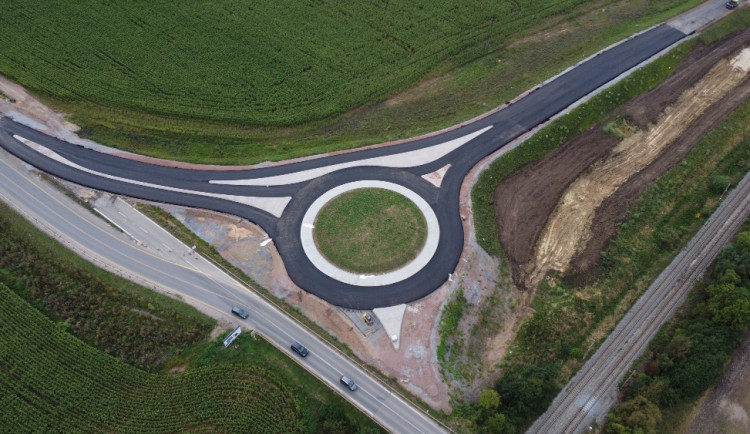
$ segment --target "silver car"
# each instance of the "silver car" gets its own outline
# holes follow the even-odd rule
[[[340,382],[346,386],[350,391],[354,391],[357,390],[357,386],[353,380],[345,376],[340,377]]]

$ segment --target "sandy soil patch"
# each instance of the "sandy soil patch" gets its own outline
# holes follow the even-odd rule
[[[439,91],[440,87],[447,80],[448,75],[441,76],[428,79],[406,90],[391,97],[382,103],[384,105],[389,107],[399,105],[408,102],[416,100],[425,95]]]
[[[13,111],[20,111],[44,126],[47,132],[58,137],[70,137],[70,133],[79,130],[77,126],[65,120],[64,114],[54,111],[32,96],[21,86],[8,80],[7,78],[0,76],[0,91],[15,101],[14,103],[6,102],[0,106],[0,113],[6,114]]]

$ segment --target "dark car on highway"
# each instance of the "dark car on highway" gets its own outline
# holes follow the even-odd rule
[[[727,9],[732,9],[736,8],[739,4],[739,1],[731,0],[724,4]]]
[[[303,357],[306,357],[309,353],[308,349],[299,343],[294,341],[291,345],[291,349],[298,354]]]
[[[241,308],[236,306],[231,309],[233,314],[243,319],[247,319],[249,315],[248,312]]]

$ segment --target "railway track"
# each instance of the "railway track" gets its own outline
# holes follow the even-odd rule
[[[557,396],[547,411],[529,429],[528,433],[576,433],[586,431],[593,422],[602,420],[617,401],[617,391],[619,382],[659,329],[676,311],[684,301],[695,282],[715,259],[723,247],[734,237],[750,214],[750,171],[727,197],[690,242],[663,271],[623,318],[597,351]]]

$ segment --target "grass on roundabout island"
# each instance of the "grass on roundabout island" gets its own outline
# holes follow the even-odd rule
[[[427,234],[426,220],[416,205],[404,196],[389,190],[372,188],[351,191],[336,197],[323,207],[319,213],[315,222],[314,237],[318,249],[331,263],[345,270],[357,273],[383,273],[399,268],[415,258],[424,246]]]

